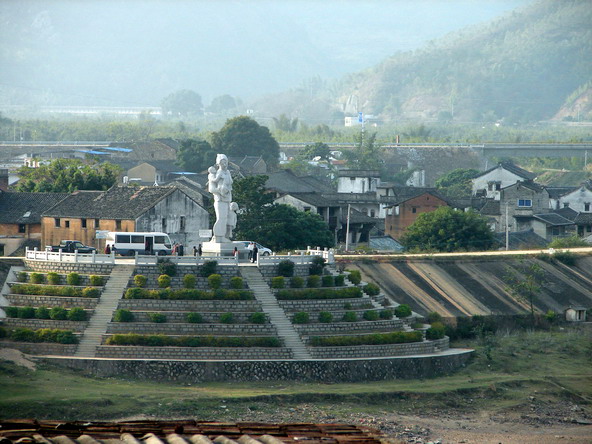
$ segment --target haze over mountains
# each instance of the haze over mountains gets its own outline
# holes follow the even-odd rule
[[[340,0],[316,1],[304,0],[272,1],[268,0],[174,1],[139,0],[135,1],[98,0],[70,1],[3,0],[0,4],[0,101],[9,104],[31,103],[61,105],[158,105],[163,97],[179,89],[191,89],[201,94],[206,105],[215,96],[227,94],[247,99],[296,87],[311,77],[332,78],[370,67],[396,52],[416,49],[428,41],[460,28],[489,20],[528,2],[528,0],[498,0],[492,1],[458,0],[443,2],[435,0],[407,1],[366,0],[362,1]]]

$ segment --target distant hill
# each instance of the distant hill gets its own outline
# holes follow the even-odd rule
[[[320,81],[303,91],[295,91],[266,100],[266,109],[285,112],[319,119],[323,114],[328,121],[339,115],[338,110],[352,116],[358,111],[377,116],[386,121],[397,119],[480,121],[528,122],[551,119],[570,120],[579,111],[580,120],[591,119],[590,87],[592,78],[592,3],[588,0],[542,0],[485,25],[458,32],[431,43],[424,48],[413,52],[396,54],[371,69],[351,75],[334,84],[324,84]],[[306,100],[298,100],[298,94],[306,96]]]

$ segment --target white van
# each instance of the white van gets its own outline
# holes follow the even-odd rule
[[[133,256],[137,252],[141,254],[171,255],[172,251],[172,243],[167,233],[160,232],[108,232],[106,243],[110,245],[112,250],[117,254],[124,256]]]

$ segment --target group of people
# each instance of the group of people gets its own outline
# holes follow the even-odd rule
[[[258,247],[257,246],[254,242],[250,242],[248,246],[247,245],[248,255],[248,260],[253,263],[257,262],[258,251]]]
[[[194,246],[193,247],[193,256],[202,256],[202,244],[198,244],[200,245],[198,247]]]
[[[173,245],[171,254],[174,256],[184,256],[184,245],[177,242]]]

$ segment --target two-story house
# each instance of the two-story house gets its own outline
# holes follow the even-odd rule
[[[536,178],[536,174],[532,173],[517,166],[509,162],[501,162],[496,166],[480,174],[473,179],[472,194],[476,196],[491,198],[496,200],[500,200],[500,196],[501,190],[519,182],[532,181]]]

